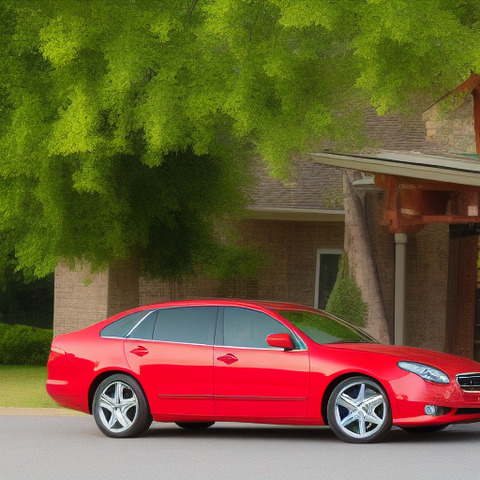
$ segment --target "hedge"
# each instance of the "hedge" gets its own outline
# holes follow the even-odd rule
[[[0,364],[9,365],[46,365],[48,358],[53,337],[53,330],[33,327],[22,325],[8,325],[0,322]]]
[[[356,282],[349,274],[348,259],[347,254],[343,254],[340,263],[337,279],[325,309],[328,312],[353,324],[361,327],[365,325],[367,319],[368,311],[367,304],[363,301],[361,292]]]

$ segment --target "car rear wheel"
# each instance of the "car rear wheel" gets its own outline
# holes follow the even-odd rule
[[[328,401],[327,410],[328,423],[334,432],[341,440],[352,443],[358,443],[377,442],[383,439],[391,430],[392,422],[391,410],[388,397],[383,387],[373,380],[366,377],[356,376],[344,380],[335,387]]]
[[[117,438],[138,436],[149,428],[152,422],[152,417],[144,393],[137,381],[127,375],[117,374],[107,378],[101,382],[96,391],[93,402],[93,415],[98,426],[103,433],[108,436]]]
[[[178,426],[185,429],[192,430],[200,430],[208,428],[213,425],[214,425],[215,422],[211,421],[209,422],[175,422],[177,426]]]

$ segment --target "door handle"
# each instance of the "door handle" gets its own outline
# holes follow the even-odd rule
[[[234,355],[230,353],[217,357],[217,361],[218,360],[227,364],[228,365],[230,365],[238,361],[238,358]]]
[[[148,354],[150,352],[146,348],[142,346],[138,346],[138,347],[130,351],[130,353],[132,353],[140,357],[144,357],[143,356]]]

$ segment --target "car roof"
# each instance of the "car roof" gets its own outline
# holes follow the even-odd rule
[[[207,299],[196,299],[171,301],[142,306],[141,309],[186,306],[258,306],[272,310],[314,310],[310,307],[309,307],[289,302],[283,302],[258,300],[233,299],[229,298],[225,299],[221,298],[211,298]]]

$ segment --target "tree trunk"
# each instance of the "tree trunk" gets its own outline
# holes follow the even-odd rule
[[[350,273],[357,283],[362,293],[363,300],[368,306],[368,317],[365,330],[381,342],[386,343],[390,342],[387,319],[377,270],[373,255],[364,209],[363,200],[353,187],[352,182],[360,176],[359,172],[345,171],[344,175],[345,213],[345,250],[348,255],[350,269]]]

